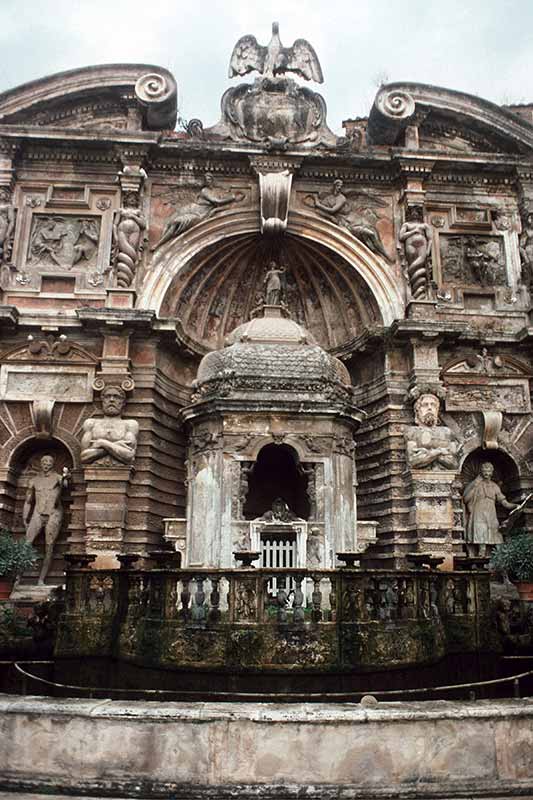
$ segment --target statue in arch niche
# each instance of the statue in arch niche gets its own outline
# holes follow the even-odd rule
[[[45,553],[38,583],[42,585],[47,577],[52,561],[54,547],[60,532],[63,520],[64,511],[62,503],[62,493],[67,489],[70,476],[68,468],[64,467],[61,474],[55,470],[55,458],[49,454],[44,454],[39,461],[40,470],[37,475],[30,479],[27,489],[23,510],[23,521],[25,528],[27,541],[33,543],[40,534],[44,532],[45,540]]]
[[[464,488],[463,498],[467,512],[466,536],[467,548],[472,549],[470,545],[476,545],[478,550],[477,555],[484,556],[493,546],[503,542],[496,511],[496,503],[501,504],[506,510],[513,510],[518,505],[507,500],[496,482],[492,480],[494,473],[494,465],[488,461],[481,464],[480,471],[476,478]]]

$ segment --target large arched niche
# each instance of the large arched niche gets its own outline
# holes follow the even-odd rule
[[[403,299],[394,279],[394,270],[343,229],[328,222],[297,213],[291,215],[288,231],[278,244],[259,233],[256,213],[248,212],[237,215],[230,212],[200,224],[186,234],[165,246],[156,254],[138,303],[138,308],[152,308],[162,317],[177,318],[189,336],[211,348],[220,347],[226,335],[238,325],[248,319],[261,291],[267,262],[274,256],[287,266],[287,300],[292,316],[311,332],[323,347],[335,347],[351,339],[369,325],[388,325],[396,318],[403,316]]]

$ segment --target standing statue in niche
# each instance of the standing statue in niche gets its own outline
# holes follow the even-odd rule
[[[212,175],[208,172],[205,176],[205,184],[194,201],[177,210],[166,223],[161,238],[151,249],[155,250],[164,244],[180,235],[201,221],[210,217],[213,213],[221,208],[234,202],[240,202],[244,197],[244,193],[240,192],[234,193],[216,186]]]
[[[61,501],[61,496],[64,489],[68,488],[69,472],[65,466],[61,475],[54,470],[55,461],[52,455],[44,455],[40,461],[41,473],[31,479],[27,489],[23,510],[23,520],[26,531],[26,538],[29,543],[33,543],[39,534],[44,531],[45,537],[45,553],[41,570],[38,581],[39,585],[43,585],[50,568],[54,546],[60,532],[63,518],[63,509]]]
[[[438,425],[440,402],[437,396],[426,392],[417,399],[414,406],[416,426],[410,426],[406,431],[405,435],[407,447],[407,459],[411,469],[458,469],[458,460],[459,442],[451,430],[447,427]]]
[[[11,202],[11,193],[6,187],[0,190],[0,263],[4,262],[9,258],[15,224],[15,212]]]
[[[403,245],[406,259],[408,276],[412,298],[417,299],[428,299],[430,277],[428,273],[428,267],[432,244],[432,231],[431,226],[423,221],[423,211],[421,207],[411,206],[406,213],[406,220],[400,229],[399,240]]]
[[[353,236],[364,244],[373,252],[381,256],[388,262],[392,262],[382,242],[378,231],[374,224],[378,218],[371,209],[378,206],[385,207],[386,203],[368,192],[361,190],[343,193],[343,181],[337,178],[333,183],[332,189],[327,193],[322,193],[317,196],[309,194],[304,201],[305,205],[310,205],[348,231]],[[360,198],[357,202],[353,202],[356,198]],[[368,219],[372,216],[372,222]]]
[[[145,217],[139,208],[138,196],[133,192],[125,193],[122,207],[116,213],[113,226],[113,239],[115,251],[115,270],[117,287],[128,288],[132,283],[135,275],[135,271],[142,252],[143,238],[147,225]]]
[[[285,267],[277,265],[276,261],[271,261],[264,280],[265,292],[264,290],[265,305],[282,305],[284,301],[285,275]]]
[[[505,509],[510,510],[516,508],[517,504],[507,501],[497,483],[493,482],[494,466],[489,462],[483,462],[480,468],[480,474],[464,488],[463,498],[467,511],[466,540],[468,550],[479,550],[471,554],[483,557],[493,546],[503,542],[503,538],[499,530],[499,524],[496,511],[496,503],[501,504]],[[477,546],[472,548],[471,544]]]
[[[118,462],[129,466],[133,463],[136,451],[139,428],[138,422],[134,420],[125,420],[121,418],[126,401],[126,394],[120,387],[109,385],[102,390],[101,397],[103,417],[93,417],[86,420],[83,424],[81,446],[81,459],[83,463],[102,462],[112,465]]]

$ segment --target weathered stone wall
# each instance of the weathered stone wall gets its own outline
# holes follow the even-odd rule
[[[294,797],[302,787],[326,798],[339,796],[339,792],[358,797],[484,797],[529,795],[533,790],[533,700],[386,704],[366,708],[359,705],[298,704],[289,706],[265,704],[192,704],[95,700],[61,700],[0,696],[0,784],[2,788],[33,790],[142,795],[156,790],[160,796],[187,797]]]

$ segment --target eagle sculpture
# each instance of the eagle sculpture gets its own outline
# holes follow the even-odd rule
[[[253,35],[246,35],[240,38],[235,46],[230,60],[229,77],[240,76],[255,71],[268,78],[274,78],[289,72],[293,72],[306,80],[313,80],[319,83],[323,83],[323,76],[320,64],[314,49],[306,39],[297,39],[290,48],[283,47],[279,35],[279,24],[275,21],[272,25],[272,37],[268,46],[260,46]]]

